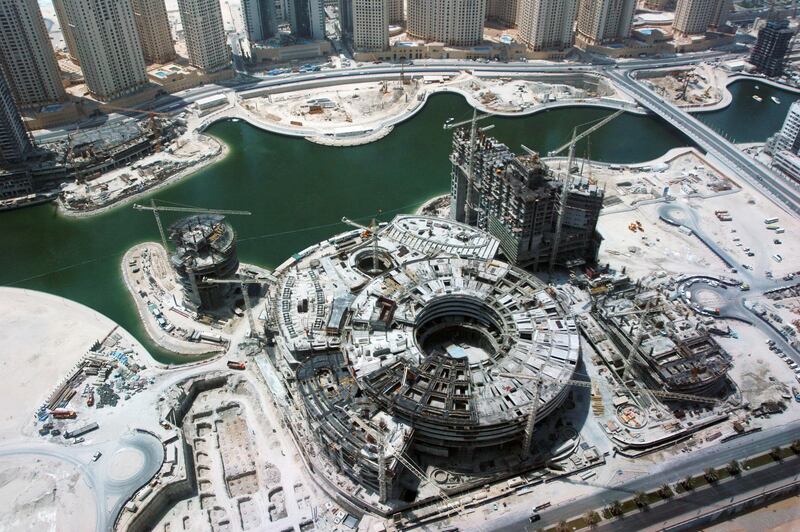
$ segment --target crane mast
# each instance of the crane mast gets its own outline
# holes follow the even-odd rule
[[[262,285],[277,282],[277,278],[268,273],[263,279],[247,279],[243,278],[233,279],[222,279],[204,278],[203,281],[210,284],[240,284],[249,324],[251,336],[258,336],[252,305],[247,291],[245,285],[255,284]]]
[[[378,456],[380,499],[383,503],[388,499],[388,486],[385,475],[386,445],[385,437],[382,432],[378,431],[367,422],[343,408],[339,407],[352,421],[358,425],[375,439],[379,449]],[[439,498],[441,498],[449,513],[453,513],[462,509],[465,503],[462,501],[456,502],[428,475],[423,471],[409,458],[403,455],[402,450],[398,450],[390,455],[395,457],[398,461],[422,483],[428,483],[434,486],[437,490]]]
[[[554,157],[568,148],[567,167],[562,181],[562,185],[557,212],[557,218],[552,247],[548,265],[548,271],[552,274],[559,249],[560,240],[563,226],[563,221],[566,210],[568,198],[572,185],[572,168],[574,161],[576,144],[581,140],[604,126],[625,112],[623,110],[618,110],[583,132],[579,134],[577,132],[578,127],[573,128],[572,137],[569,142],[548,153],[548,157]],[[532,154],[536,152],[526,147],[522,146],[525,151]]]
[[[378,241],[378,237],[379,223],[376,217],[372,219],[369,226],[365,226],[347,218],[348,217],[342,217],[341,221],[346,224],[363,230],[365,234],[369,234],[372,242],[372,261],[373,273],[377,275],[380,270],[379,264]]]
[[[477,144],[478,121],[488,118],[495,115],[489,113],[478,116],[477,109],[473,107],[473,115],[471,119],[458,122],[452,122],[449,120],[444,124],[443,128],[447,130],[470,124],[470,128],[469,149],[467,165],[466,186],[465,211],[465,223],[470,224],[472,213],[474,209],[473,202],[475,152]],[[487,126],[486,128],[482,128],[481,131],[485,131],[490,129],[494,126]]]
[[[150,211],[154,213],[155,218],[161,240],[165,253],[169,254],[166,236],[160,216],[159,212],[173,212],[192,213],[209,214],[232,215],[248,215],[253,214],[248,211],[211,209],[207,209],[191,207],[176,207],[156,205],[155,200],[151,198],[150,205],[134,204],[133,207],[135,210]]]

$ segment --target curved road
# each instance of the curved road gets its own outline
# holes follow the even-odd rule
[[[306,82],[339,79],[344,83],[351,83],[365,77],[380,74],[400,75],[401,69],[400,64],[382,63],[378,65],[371,64],[353,68],[327,70],[304,74],[290,74],[253,81],[204,86],[157,98],[150,108],[158,112],[177,113],[200,99],[232,91],[239,92],[265,88],[288,87]],[[501,75],[505,73],[551,73],[588,72],[605,73],[604,65],[591,65],[576,63],[549,64],[521,62],[506,63],[494,62],[488,63],[454,60],[423,60],[401,68],[408,74],[440,75],[458,73],[466,70]],[[136,119],[144,119],[147,113],[136,113],[124,114],[114,113],[83,121],[79,124],[52,131],[44,130],[34,133],[35,138],[41,142],[55,141],[66,137],[68,133],[79,127],[84,129]],[[645,68],[657,68],[682,65],[712,59],[725,59],[737,55],[717,52],[703,52],[672,57],[626,61],[623,65],[624,69]]]
[[[783,336],[744,304],[747,297],[752,297],[760,295],[767,291],[794,285],[794,282],[783,282],[778,279],[772,279],[743,268],[736,263],[736,259],[720,246],[710,237],[705,234],[699,221],[699,217],[689,205],[679,202],[668,202],[658,207],[658,215],[670,219],[692,230],[695,235],[722,260],[738,270],[738,274],[752,289],[748,292],[743,292],[740,288],[734,287],[726,289],[721,286],[714,287],[707,283],[695,283],[694,287],[700,285],[702,290],[713,292],[720,301],[720,318],[730,318],[750,323],[758,328],[781,349],[796,362],[800,365],[800,354],[786,340]]]
[[[0,457],[41,456],[56,459],[74,466],[83,475],[95,499],[95,528],[97,532],[105,532],[112,529],[118,515],[125,503],[147,482],[159,471],[164,459],[164,451],[160,440],[147,433],[137,431],[123,436],[118,442],[108,441],[89,446],[63,445],[37,442],[21,445],[17,442],[12,447],[0,447]],[[120,449],[142,456],[142,465],[127,478],[116,479],[108,473],[111,466],[108,462]],[[98,450],[104,453],[98,461],[92,461],[91,456]],[[107,503],[113,501],[113,505],[109,508]]]
[[[734,170],[739,178],[776,199],[779,206],[796,215],[800,212],[800,193],[785,179],[754,160],[707,125],[680,108],[663,100],[652,91],[632,78],[636,71],[635,68],[622,71],[607,68],[606,73],[619,87],[641,104],[692,139],[696,144]]]

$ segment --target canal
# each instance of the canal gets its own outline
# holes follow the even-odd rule
[[[698,118],[719,132],[723,133],[732,141],[741,143],[748,142],[762,142],[779,130],[788,112],[790,106],[800,95],[779,89],[769,85],[746,80],[734,82],[728,87],[732,96],[732,104],[723,110],[697,113]],[[762,98],[760,102],[754,99],[753,95]],[[779,103],[772,102],[771,97],[778,99]]]
[[[229,218],[238,233],[240,260],[273,268],[295,252],[347,228],[339,222],[342,216],[365,220],[381,209],[384,221],[399,212],[411,212],[422,202],[449,189],[449,161],[450,133],[441,127],[450,116],[460,121],[469,117],[472,110],[460,96],[449,94],[433,96],[423,110],[379,142],[352,148],[323,147],[303,140],[266,133],[241,122],[221,122],[207,131],[231,147],[229,155],[222,161],[173,186],[152,194],[158,200],[178,204],[213,208],[250,210],[252,215]],[[125,207],[87,219],[65,219],[50,204],[0,214],[0,248],[4,254],[0,266],[0,284],[45,291],[74,300],[96,309],[132,332],[158,358],[166,362],[180,359],[153,346],[140,323],[120,276],[120,260],[125,251],[138,242],[159,239],[152,215]],[[672,148],[689,144],[683,134],[652,118],[627,113],[604,127],[602,134],[592,137],[590,157],[609,162],[627,163],[652,160]],[[610,114],[605,109],[571,108],[545,112],[526,118],[500,118],[484,121],[496,125],[491,133],[517,151],[521,143],[545,153],[567,141],[574,127]],[[767,118],[748,122],[752,129],[757,123],[762,140],[780,126],[783,117],[771,113]],[[735,107],[709,115],[708,119],[727,126],[726,117]],[[782,106],[788,105],[794,97],[781,93]],[[579,156],[586,155],[586,145],[577,149]],[[166,214],[163,222],[169,223],[177,218]],[[762,110],[773,104],[765,100]],[[741,92],[743,82],[733,87]]]

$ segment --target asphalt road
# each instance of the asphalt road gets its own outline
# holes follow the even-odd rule
[[[653,92],[630,77],[635,69],[616,70],[606,68],[607,75],[621,88],[645,107],[685,134],[708,153],[722,161],[737,173],[737,177],[765,192],[774,199],[779,206],[795,214],[800,213],[800,193],[785,179],[754,160],[708,126],[688,113],[672,104],[663,100]]]
[[[551,65],[520,63],[478,63],[470,61],[427,61],[404,67],[407,74],[449,74],[468,69],[477,72],[503,73],[590,72],[605,73],[646,107],[688,135],[699,145],[737,170],[741,177],[754,185],[763,187],[795,212],[800,212],[800,194],[789,188],[774,174],[748,157],[707,126],[690,115],[667,103],[629,77],[629,73],[637,69],[677,66],[715,58],[725,59],[730,55],[716,52],[692,54],[674,57],[628,61],[619,65],[619,70],[607,66],[566,63]],[[657,467],[650,475],[620,485],[602,486],[603,491],[550,509],[542,514],[542,519],[534,528],[548,525],[602,506],[617,498],[622,498],[637,491],[654,489],[666,482],[673,482],[712,465],[719,465],[792,440],[800,430],[800,422],[794,422],[770,431],[758,433],[672,460],[669,464]],[[346,69],[329,70],[307,74],[296,74],[244,83],[206,86],[159,98],[153,108],[161,111],[178,112],[199,99],[233,90],[240,91],[271,87],[279,87],[317,80],[341,79],[348,83],[368,75],[398,73],[401,66],[382,64]],[[107,511],[101,504],[107,496],[104,478],[99,481],[94,472],[85,464],[57,451],[45,450],[28,453],[42,453],[69,461],[80,467],[96,490],[98,519],[98,530],[105,530],[112,523],[126,497],[121,497],[113,508]],[[157,451],[143,442],[147,462],[141,473],[124,486],[113,485],[110,495],[132,494],[141,484],[157,459]],[[500,530],[532,529],[525,512],[501,517],[492,523]],[[142,118],[144,113],[114,114],[81,124],[81,128]],[[37,140],[54,140],[65,137],[69,129],[39,133]]]
[[[659,215],[673,220],[691,229],[700,240],[715,253],[738,270],[737,276],[750,285],[750,291],[743,292],[738,288],[713,287],[706,283],[697,283],[693,286],[705,291],[713,292],[720,301],[720,317],[737,320],[752,324],[756,327],[797,363],[800,364],[800,354],[787,342],[785,338],[745,305],[745,300],[762,294],[766,291],[793,285],[796,282],[786,282],[779,279],[772,279],[754,271],[745,269],[725,250],[703,231],[697,215],[689,205],[678,202],[670,202],[660,206],[658,210]]]
[[[589,482],[575,481],[576,484],[591,485],[602,489],[597,493],[550,508],[539,513],[543,519],[532,525],[528,519],[530,511],[510,513],[495,519],[492,523],[494,530],[508,531],[533,530],[546,527],[582,514],[590,510],[604,507],[616,499],[622,500],[631,496],[638,491],[651,491],[666,483],[674,483],[685,478],[691,474],[697,474],[707,468],[723,466],[733,460],[757,454],[773,447],[790,443],[800,435],[800,419],[782,426],[760,432],[754,433],[687,454],[678,456],[666,463],[653,466],[647,475],[621,484],[600,485]]]
[[[52,458],[71,464],[82,474],[94,496],[96,532],[105,532],[110,530],[123,506],[133,495],[140,488],[153,477],[160,468],[164,459],[164,451],[160,440],[147,433],[136,432],[123,436],[119,441],[108,441],[90,446],[48,443],[28,443],[22,446],[0,448],[0,457],[41,456]],[[108,462],[116,451],[121,449],[130,449],[140,452],[144,458],[142,466],[128,478],[121,480],[110,479]],[[98,461],[91,461],[92,455],[99,450],[103,453]]]
[[[704,489],[694,491],[684,496],[634,514],[628,514],[622,519],[599,526],[595,530],[604,532],[642,530],[648,527],[663,528],[678,516],[683,516],[687,519],[718,503],[730,501],[735,497],[755,491],[764,486],[780,481],[797,480],[800,473],[800,459],[795,457],[754,471],[731,480],[722,482]],[[679,529],[691,529],[690,525]]]
[[[369,75],[382,74],[399,74],[402,67],[398,64],[381,63],[377,65],[371,64],[351,68],[326,70],[303,74],[290,74],[251,81],[235,81],[219,85],[208,85],[157,98],[148,108],[160,112],[177,113],[200,99],[233,90],[237,92],[270,87],[285,87],[309,81],[339,79],[344,83],[351,83]],[[404,67],[406,74],[419,74],[436,75],[457,73],[466,70],[477,72],[512,73],[602,72],[605,67],[601,65],[570,63],[546,64],[522,62],[506,63],[496,62],[484,63],[472,61],[442,60],[423,60]],[[145,113],[114,113],[90,119],[56,130],[42,130],[34,133],[34,137],[40,142],[56,141],[65,138],[69,132],[78,128],[86,129],[145,117]],[[703,52],[678,56],[628,61],[622,64],[624,69],[655,68],[688,64],[711,59],[723,59],[737,56],[721,52]],[[239,60],[237,68],[241,67]]]

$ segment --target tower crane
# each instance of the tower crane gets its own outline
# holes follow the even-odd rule
[[[572,137],[570,141],[552,151],[548,152],[548,157],[553,157],[568,149],[567,165],[567,169],[563,179],[560,199],[557,214],[556,228],[548,267],[548,271],[552,273],[559,248],[559,245],[565,212],[570,189],[572,185],[572,167],[574,163],[576,143],[604,126],[624,113],[624,110],[619,110],[603,119],[578,135],[577,131],[579,126],[573,127]],[[523,145],[522,147],[527,153],[535,155],[538,153]]]
[[[379,223],[376,217],[371,220],[369,226],[365,226],[347,218],[348,217],[342,217],[341,221],[343,223],[359,229],[363,230],[362,236],[368,237],[372,240],[373,255],[372,260],[373,258],[372,272],[377,275],[380,271],[378,263],[378,239]]]
[[[153,211],[164,250],[168,255],[167,241],[159,213],[163,211],[168,212],[197,213],[206,214],[237,215],[251,215],[249,211],[211,209],[207,209],[192,207],[176,207],[155,205],[155,199],[151,199],[150,205],[134,204],[133,206],[134,210]]]
[[[473,204],[474,172],[475,152],[477,141],[477,133],[478,131],[477,122],[493,116],[491,113],[477,115],[477,109],[473,108],[473,115],[471,119],[457,122],[453,122],[452,118],[445,122],[443,129],[448,130],[456,128],[467,124],[471,125],[470,130],[469,149],[467,170],[466,183],[467,188],[465,202],[465,223],[469,224],[471,219],[471,215],[474,208]],[[491,125],[480,129],[484,133],[495,126]]]
[[[261,285],[265,285],[278,282],[279,279],[268,273],[261,278],[251,279],[240,277],[236,279],[222,279],[204,278],[203,282],[211,284],[239,284],[241,288],[249,324],[251,336],[258,336],[252,305],[245,285],[250,285],[254,284]],[[269,306],[269,292],[267,292],[267,306]],[[269,319],[269,311],[266,319]]]

